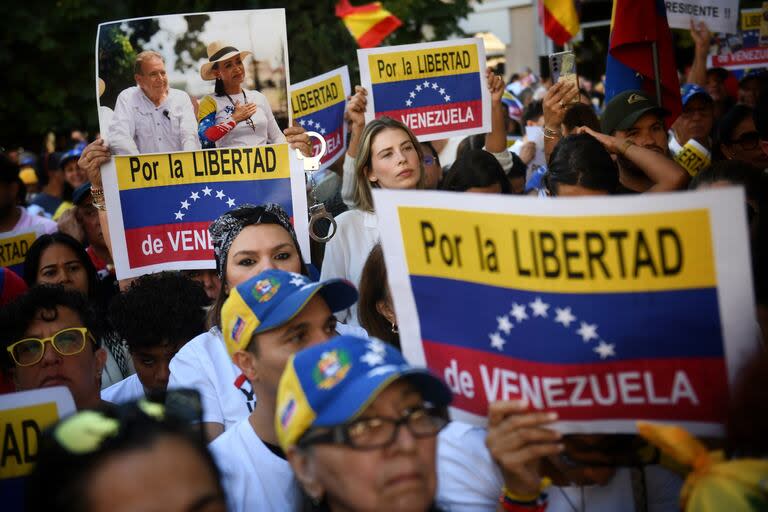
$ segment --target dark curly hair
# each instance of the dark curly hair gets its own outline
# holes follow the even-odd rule
[[[220,484],[220,474],[200,432],[192,429],[182,418],[170,413],[166,406],[162,419],[149,415],[137,403],[129,403],[124,405],[109,407],[96,411],[82,411],[60,422],[44,432],[40,439],[36,463],[27,483],[25,501],[26,510],[33,512],[54,510],[77,512],[86,512],[92,509],[88,499],[92,479],[108,460],[135,452],[152,450],[158,442],[167,439],[175,439],[190,447],[202,461],[216,484],[218,497],[224,500],[224,492]],[[99,436],[91,450],[72,450],[67,444],[66,439],[73,436],[94,438]],[[97,428],[90,429],[87,421],[83,421],[86,415],[94,421],[115,425],[113,432],[103,432]],[[72,427],[73,422],[80,422],[82,426]]]
[[[87,328],[94,338],[95,342],[93,346],[95,351],[100,345],[100,341],[105,332],[104,324],[88,302],[87,298],[77,291],[71,290],[58,285],[36,285],[8,305],[0,310],[0,358],[5,369],[11,369],[14,365],[6,348],[11,344],[21,339],[40,311],[45,311],[44,320],[53,321],[57,318],[57,307],[66,307],[78,314],[83,326]]]
[[[169,343],[174,344],[186,342],[205,331],[206,307],[209,300],[202,286],[179,272],[162,272],[142,276],[135,280],[127,291],[115,297],[109,307],[109,319],[113,328],[125,341],[130,351]]]

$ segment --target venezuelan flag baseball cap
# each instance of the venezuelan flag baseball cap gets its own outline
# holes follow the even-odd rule
[[[281,377],[277,394],[275,425],[280,445],[284,451],[295,444],[312,427],[329,427],[339,425],[354,419],[367,408],[388,385],[400,378],[408,378],[421,393],[423,399],[438,407],[448,406],[453,396],[447,386],[427,369],[409,365],[397,349],[377,339],[364,339],[352,336],[338,336],[326,342],[303,350],[291,356]]]
[[[247,347],[253,335],[279,327],[294,318],[318,292],[325,300],[332,312],[342,311],[357,302],[358,294],[353,284],[343,279],[330,279],[320,282],[314,282],[304,275],[273,269],[264,271],[235,287],[223,305],[221,314],[223,335],[227,349],[230,355]]]

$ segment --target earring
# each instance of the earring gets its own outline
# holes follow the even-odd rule
[[[396,325],[393,321],[392,323],[391,332],[395,334],[398,334],[399,332],[397,324]]]

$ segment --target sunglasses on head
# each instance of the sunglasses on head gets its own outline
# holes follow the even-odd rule
[[[16,365],[21,366],[31,366],[36,364],[42,359],[45,352],[45,343],[50,342],[54,349],[60,354],[64,356],[76,355],[84,350],[88,338],[95,344],[97,343],[86,327],[73,327],[64,329],[47,338],[24,338],[8,346],[7,349]]]

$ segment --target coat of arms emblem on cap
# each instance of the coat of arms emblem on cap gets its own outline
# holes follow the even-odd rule
[[[259,303],[263,303],[269,301],[278,291],[280,287],[280,283],[277,279],[271,278],[266,278],[258,281],[253,287],[252,292],[253,297],[258,300]]]
[[[351,367],[348,354],[343,350],[334,350],[332,351],[323,353],[313,372],[313,378],[318,388],[326,390],[331,389],[346,376]]]
[[[630,105],[637,102],[646,100],[646,98],[638,94],[633,93],[628,97],[627,102]]]

